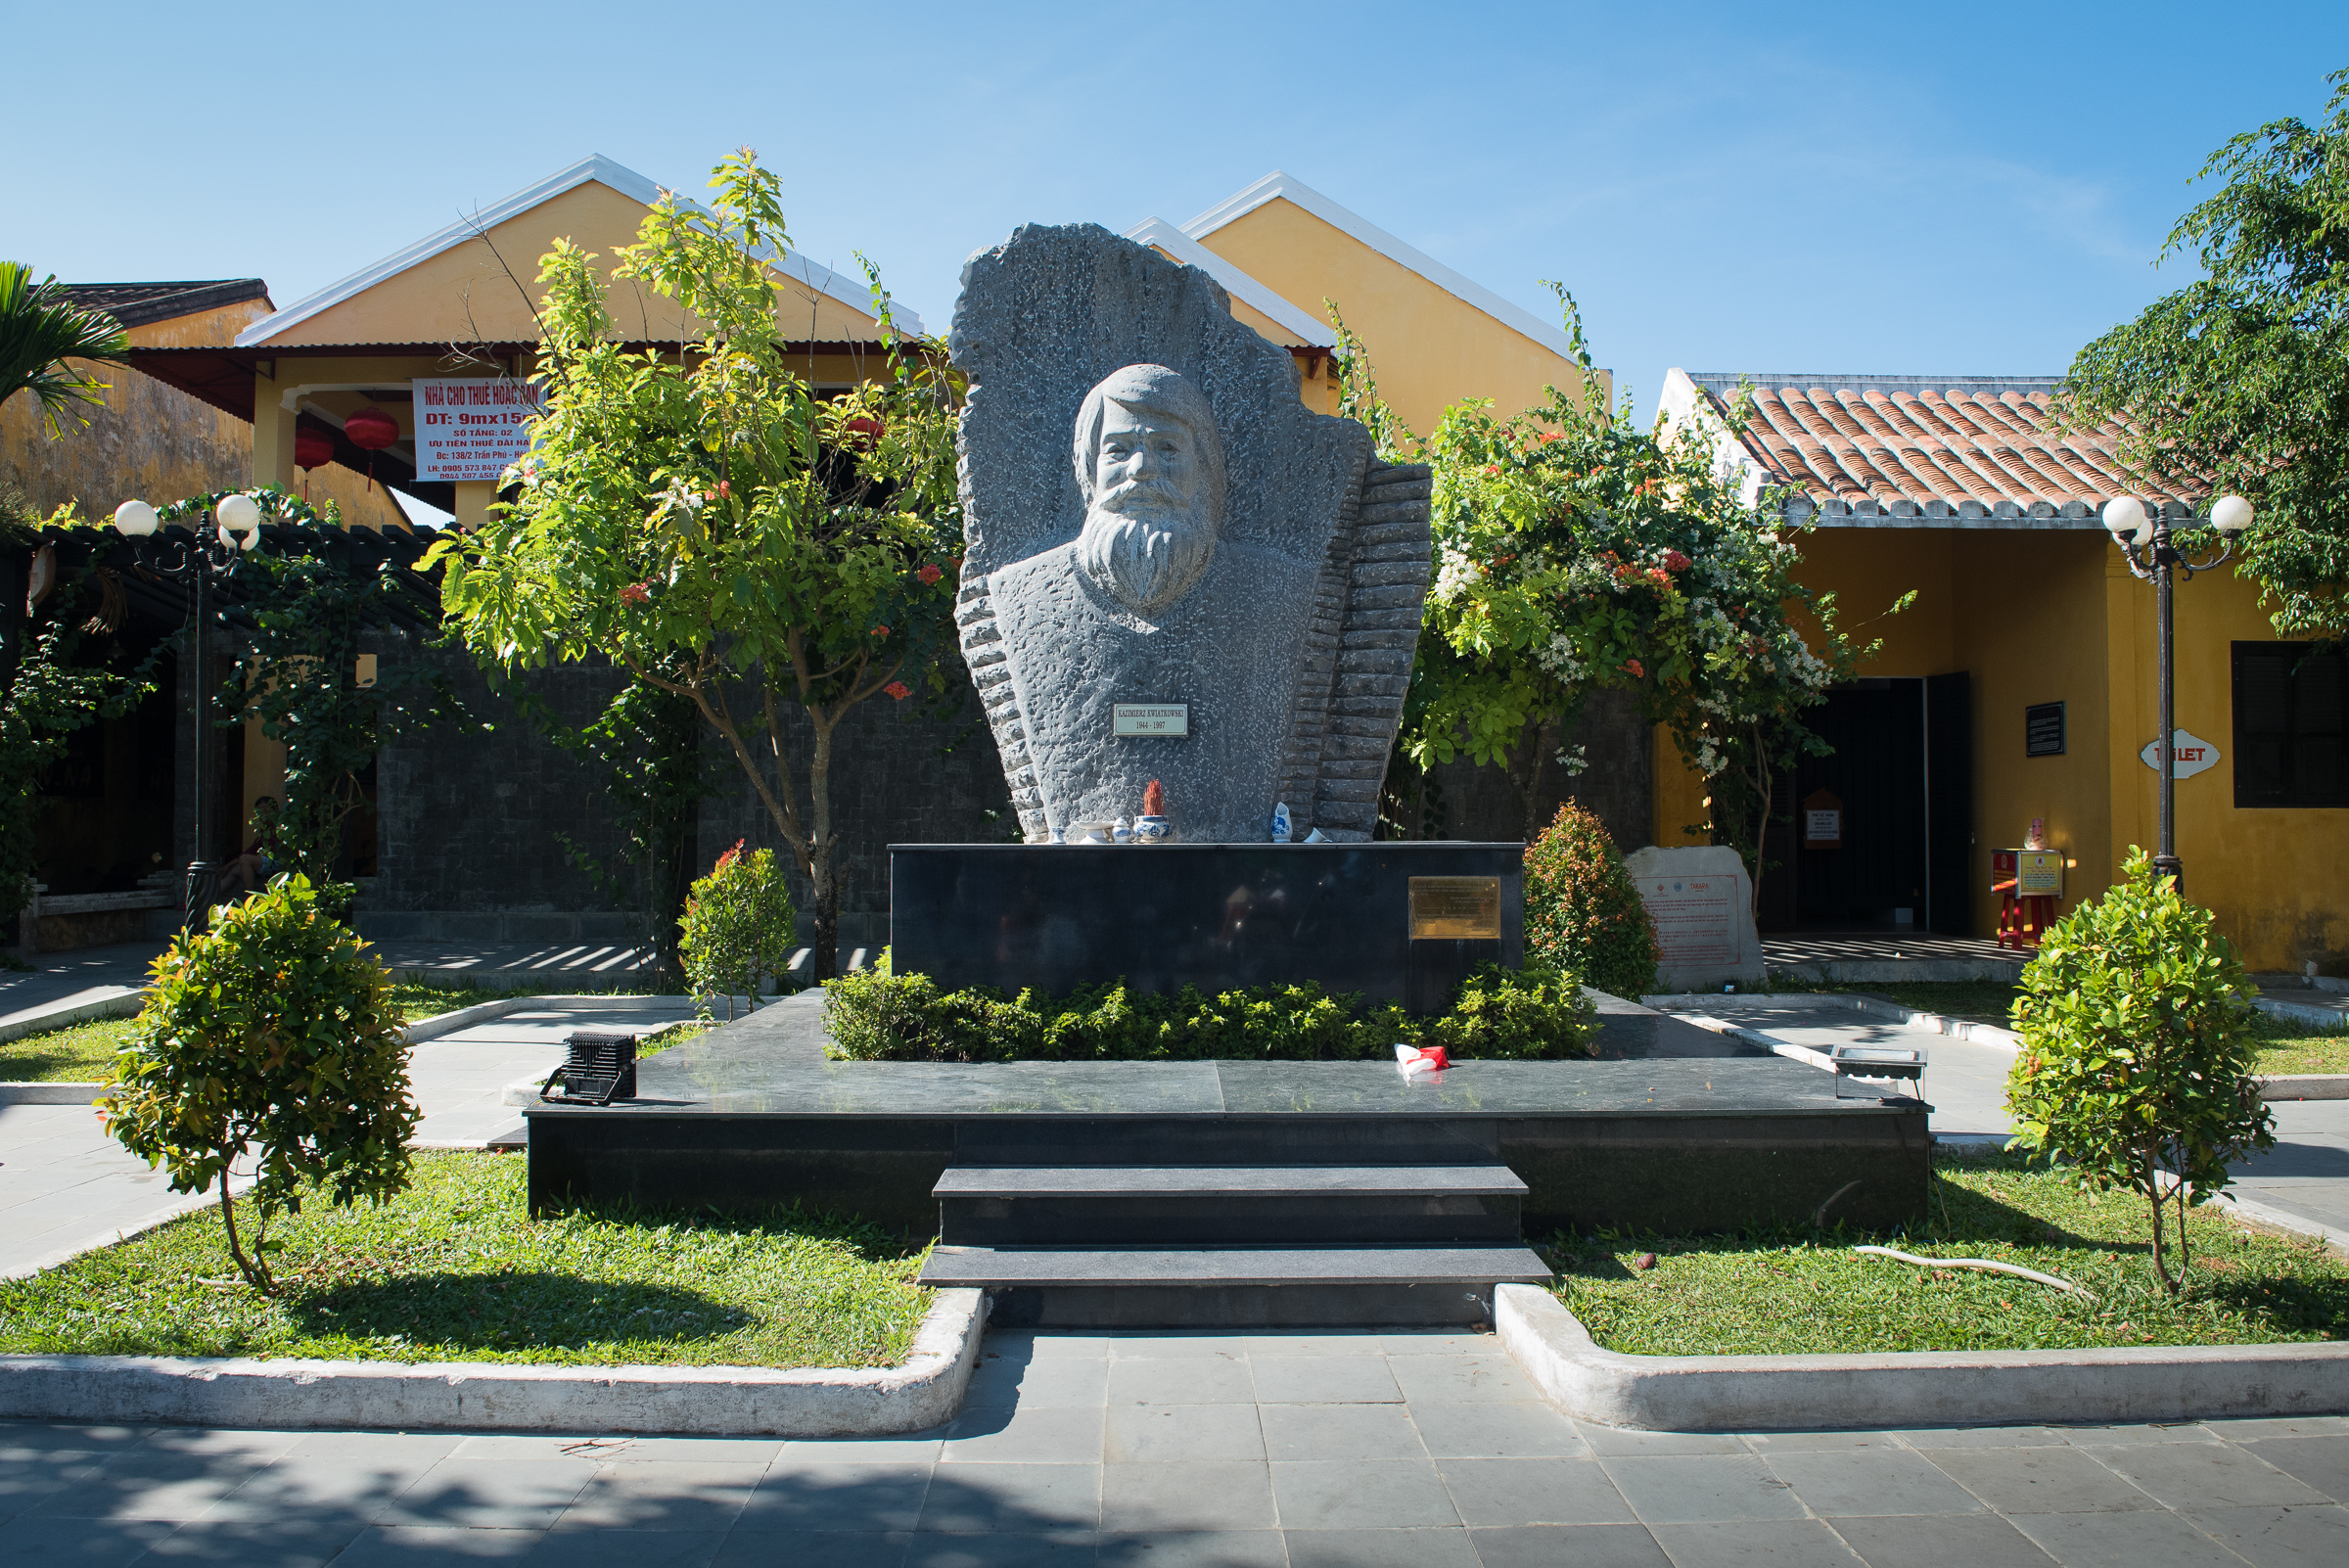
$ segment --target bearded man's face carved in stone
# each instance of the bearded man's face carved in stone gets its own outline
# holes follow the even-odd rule
[[[1079,542],[1079,559],[1094,580],[1133,611],[1148,614],[1166,609],[1195,585],[1212,558],[1216,541],[1213,520],[1200,503],[1206,477],[1196,435],[1187,425],[1163,410],[1107,400],[1095,451],[1093,498]]]
[[[1162,414],[1112,401],[1105,411],[1096,466],[1097,505],[1104,510],[1136,517],[1169,513],[1188,513],[1194,505],[1199,477],[1194,438],[1183,425]]]

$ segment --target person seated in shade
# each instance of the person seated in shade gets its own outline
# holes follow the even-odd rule
[[[263,887],[280,868],[278,857],[279,804],[275,798],[265,796],[255,799],[251,815],[253,838],[246,850],[229,861],[223,869],[223,881],[236,883],[247,894]]]

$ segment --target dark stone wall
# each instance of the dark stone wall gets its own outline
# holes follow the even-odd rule
[[[835,829],[845,844],[839,937],[843,947],[879,946],[888,942],[889,846],[893,843],[1017,843],[1019,831],[993,743],[975,697],[944,714],[918,696],[899,704],[883,695],[858,706],[836,732],[830,789]],[[713,772],[724,792],[701,806],[698,863],[705,868],[739,839],[775,850],[778,861],[788,864],[792,856],[729,748],[712,736]],[[784,714],[790,756],[805,757],[810,734],[803,713],[793,708]],[[809,887],[794,870],[791,880],[806,935]]]
[[[409,653],[441,664],[475,717],[400,738],[381,751],[378,763],[378,876],[360,882],[359,926],[371,938],[552,944],[635,942],[642,936],[640,915],[616,903],[569,855],[563,838],[609,858],[615,850],[604,777],[558,747],[458,651]],[[975,700],[944,715],[915,698],[901,705],[882,696],[852,712],[836,738],[831,782],[835,827],[847,846],[841,939],[845,945],[879,945],[887,942],[888,844],[895,842],[994,842],[1011,834],[1008,794]],[[701,872],[739,838],[792,858],[730,749],[712,731],[704,747],[714,794],[700,805],[694,860]],[[586,722],[621,689],[623,677],[609,667],[565,666],[527,677],[567,723]],[[805,758],[809,729],[796,708],[784,715],[791,756]],[[810,889],[793,871],[794,898],[805,911]]]
[[[380,875],[361,883],[359,928],[377,940],[438,939],[467,943],[617,944],[640,940],[640,916],[614,903],[571,858],[559,834],[603,855],[613,851],[604,778],[553,744],[457,650],[403,654],[441,662],[477,717],[400,739],[383,751],[378,765]],[[994,748],[974,699],[942,715],[936,703],[881,697],[852,712],[836,738],[832,773],[833,821],[846,846],[840,941],[849,949],[888,943],[889,844],[1018,842],[1018,830]],[[1609,693],[1592,702],[1580,736],[1589,766],[1577,778],[1553,766],[1541,816],[1545,821],[1570,795],[1598,813],[1626,853],[1649,842],[1649,728],[1630,703]],[[714,793],[700,806],[694,856],[697,875],[739,839],[792,858],[728,747],[712,732],[704,742]],[[1447,808],[1442,838],[1518,841],[1526,829],[1515,795],[1499,771],[1457,762],[1439,770]],[[619,690],[622,677],[609,668],[567,666],[528,677],[569,722],[586,721]],[[784,715],[791,756],[805,757],[809,731],[794,708]],[[791,876],[806,938],[809,890],[794,869]]]
[[[1602,691],[1587,707],[1579,732],[1566,747],[1583,746],[1587,763],[1584,773],[1572,776],[1554,761],[1545,773],[1537,821],[1545,826],[1566,800],[1575,799],[1599,817],[1625,853],[1652,843],[1651,728],[1628,694]],[[1435,769],[1443,803],[1441,836],[1468,840],[1520,840],[1527,837],[1527,824],[1517,794],[1500,768],[1477,766],[1463,760]]]
[[[571,859],[559,834],[596,853],[610,853],[611,821],[601,806],[605,780],[555,745],[458,650],[403,652],[436,663],[445,670],[474,718],[401,737],[379,752],[377,779],[378,876],[360,881],[359,927],[376,939],[436,938],[469,942],[599,943],[634,940],[632,916],[617,907]],[[570,665],[531,673],[527,679],[568,722],[592,718],[621,687],[624,677],[609,668]]]

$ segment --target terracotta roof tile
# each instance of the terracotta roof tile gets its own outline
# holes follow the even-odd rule
[[[2124,433],[2117,424],[2060,434],[2051,410],[2057,378],[1804,377],[1697,374],[1690,378],[1723,413],[1744,384],[1755,388],[1755,415],[1743,443],[1770,483],[1802,494],[1817,508],[1904,514],[2091,519],[2123,487],[2114,451]],[[2168,502],[2179,498],[2155,491],[2147,499]]]

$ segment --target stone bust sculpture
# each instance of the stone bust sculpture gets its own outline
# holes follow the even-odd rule
[[[1288,803],[1299,838],[1313,824],[1331,838],[1367,838],[1407,675],[1428,571],[1425,471],[1375,464],[1361,427],[1306,411],[1290,356],[1231,318],[1213,280],[1097,229],[1027,230],[972,262],[956,319],[954,355],[974,376],[961,437],[969,550],[959,615],[964,651],[990,718],[1028,840],[1137,812],[1149,780],[1164,779],[1171,817],[1186,842],[1265,842],[1276,802]],[[1045,270],[1090,320],[1090,357],[1123,360],[1079,382],[1069,365],[1032,365],[1044,407],[1011,405],[986,342],[991,258],[1047,249],[1061,254]],[[1136,311],[1100,297],[1102,260],[1181,285]],[[1181,710],[1182,734],[1117,736],[1112,716],[1123,703]],[[1059,478],[1037,471],[1053,400],[1059,415]]]

